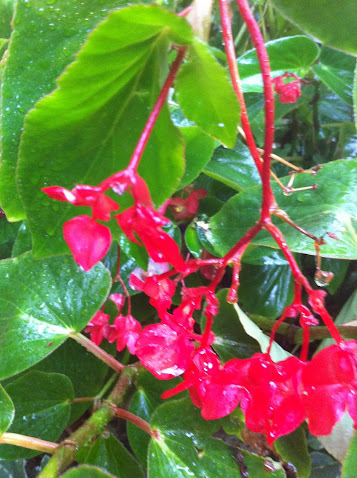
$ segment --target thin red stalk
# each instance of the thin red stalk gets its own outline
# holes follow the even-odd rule
[[[131,297],[123,280],[120,274],[120,261],[121,249],[119,244],[118,246],[118,250],[116,272],[115,280],[118,280],[121,285],[123,289],[124,294],[126,295],[128,305],[127,310],[127,315],[131,315]]]
[[[185,47],[180,47],[176,58],[172,65],[167,78],[162,88],[155,104],[151,112],[139,139],[131,158],[127,169],[136,173],[150,136],[160,113],[162,108],[166,101],[167,96],[184,57],[185,53]]]
[[[153,437],[156,437],[156,433],[152,430],[149,423],[141,418],[123,409],[119,408],[114,408],[115,414],[118,418],[123,418],[131,423],[132,423],[148,434]]]
[[[304,324],[302,324],[303,334],[303,340],[302,347],[300,355],[300,360],[304,361],[306,362],[308,358],[309,345],[310,333],[310,329],[308,325]]]
[[[280,325],[284,322],[287,317],[287,315],[283,313],[283,314],[274,324],[274,325],[271,330],[270,337],[269,345],[266,353],[270,355],[271,348],[275,338],[276,333]]]
[[[225,265],[234,262],[232,263],[236,262],[240,259],[246,248],[262,228],[262,225],[259,223],[257,223],[248,230],[245,234],[231,250],[224,256],[223,260]]]
[[[329,331],[332,337],[338,345],[340,345],[345,342],[341,335],[340,334],[335,324],[330,316],[324,307],[318,310],[318,312]]]
[[[257,23],[251,11],[247,0],[235,0],[240,11],[242,18],[246,24],[251,37],[256,49],[263,80],[264,90],[265,122],[265,136],[264,143],[263,166],[262,172],[263,194],[261,217],[262,222],[270,221],[270,211],[274,201],[273,193],[271,188],[270,179],[271,155],[273,146],[274,136],[274,97],[272,85],[271,74],[269,59],[264,43],[264,39]]]
[[[221,19],[222,31],[229,69],[233,87],[241,108],[241,123],[246,137],[246,141],[260,175],[262,176],[262,164],[260,160],[260,156],[252,133],[249,121],[240,79],[237,63],[231,25],[229,9],[227,0],[219,0],[220,13]]]

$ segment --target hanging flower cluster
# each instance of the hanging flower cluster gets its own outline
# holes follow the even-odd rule
[[[277,94],[279,94],[279,99],[281,103],[296,103],[298,98],[301,96],[301,86],[302,80],[297,76],[291,73],[286,72],[282,75],[277,77],[272,81],[274,85],[274,89]],[[286,82],[285,80],[291,78],[295,80]]]
[[[305,341],[300,359],[292,357],[274,364],[269,354],[259,353],[248,359],[233,359],[223,364],[212,348],[215,338],[211,330],[214,316],[218,313],[219,304],[214,292],[228,262],[223,259],[191,260],[183,261],[176,243],[161,227],[169,222],[162,214],[154,209],[147,186],[141,177],[128,169],[110,177],[98,186],[76,186],[72,191],[56,186],[42,189],[52,198],[68,202],[76,206],[92,207],[92,216],[78,216],[64,224],[64,235],[76,261],[87,271],[105,256],[111,242],[111,230],[97,221],[110,221],[112,211],[118,212],[119,204],[105,194],[109,188],[119,195],[126,191],[133,195],[134,205],[114,217],[129,240],[144,246],[150,255],[149,270],[135,269],[130,276],[130,288],[144,292],[150,299],[150,304],[156,309],[160,322],[143,327],[130,313],[122,314],[126,298],[120,294],[113,294],[109,297],[118,307],[118,315],[111,324],[109,316],[101,310],[97,312],[85,330],[98,346],[103,339],[116,343],[118,352],[128,348],[155,377],[166,380],[182,375],[183,383],[163,394],[164,399],[187,389],[194,405],[200,408],[203,417],[208,420],[220,418],[229,414],[239,405],[244,413],[248,428],[266,435],[269,443],[297,428],[306,419],[312,434],[327,435],[347,410],[357,425],[357,341],[344,342],[336,333],[324,305],[324,292],[307,289],[311,309],[323,319],[338,342],[316,354],[311,361],[307,362],[308,330],[318,323],[310,309],[301,303],[300,294],[295,294],[294,302],[285,310],[276,326],[287,317],[299,318]],[[207,267],[211,262],[216,266],[210,286],[187,288],[184,284],[185,277],[200,268]],[[205,194],[199,190],[191,193],[181,205],[186,208],[183,218],[195,213],[198,199]],[[207,325],[200,334],[193,315],[203,307]],[[172,298],[181,282],[181,304],[173,309]],[[165,204],[177,206],[177,199]]]

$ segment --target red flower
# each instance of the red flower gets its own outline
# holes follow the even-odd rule
[[[154,261],[159,263],[166,262],[170,263],[173,267],[179,271],[185,270],[185,264],[180,254],[179,248],[175,241],[166,233],[160,228],[170,221],[150,207],[146,207],[138,204],[129,208],[122,213],[115,216],[119,225],[124,233],[130,241],[140,244],[140,242],[136,239],[135,234],[139,237],[146,249],[149,255]]]
[[[109,343],[116,342],[116,346],[118,351],[122,351],[126,346],[131,354],[135,355],[136,351],[136,343],[141,332],[141,326],[139,322],[130,315],[124,316],[120,314],[115,319],[113,324],[110,328],[110,331],[107,338]]]
[[[342,417],[347,410],[357,426],[357,341],[352,340],[344,343],[340,346],[336,345],[329,346],[317,353],[309,364],[307,364],[302,373],[302,382],[304,390],[301,396],[305,407],[310,432],[315,435],[327,435],[331,433],[333,427]]]
[[[110,220],[110,213],[119,209],[119,205],[109,197],[105,196],[101,187],[97,187],[86,185],[78,185],[71,191],[58,186],[54,186],[42,188],[42,191],[46,193],[50,197],[59,201],[63,201],[68,202],[76,206],[87,206],[92,208],[92,218],[94,219],[106,221]]]
[[[110,327],[108,323],[110,316],[106,314],[101,311],[97,311],[96,313],[87,326],[84,330],[85,333],[90,333],[90,338],[96,345],[100,345],[104,337],[106,338]]]
[[[98,262],[103,258],[109,249],[111,242],[111,232],[107,227],[99,223],[87,216],[78,216],[64,223],[64,237],[73,255],[75,261],[82,266],[84,270],[88,271]]]
[[[146,327],[142,332],[136,344],[136,354],[143,365],[156,377],[160,379],[169,379],[181,375],[186,369],[189,363],[194,347],[185,334],[176,332],[168,324],[154,324]]]
[[[279,94],[279,99],[281,103],[297,103],[297,98],[301,96],[301,86],[300,88],[301,79],[295,75],[289,73],[285,73],[284,75],[276,77],[273,81],[274,87],[275,92]],[[295,80],[287,83],[285,83],[285,79],[291,77],[295,78]]]
[[[206,189],[197,189],[189,194],[185,199],[179,197],[171,199],[167,202],[167,206],[172,210],[175,219],[180,220],[191,218],[195,215],[198,209],[199,205],[199,199],[208,195]]]

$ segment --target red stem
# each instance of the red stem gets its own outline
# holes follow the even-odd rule
[[[256,48],[258,60],[262,74],[264,89],[265,121],[265,133],[262,176],[263,190],[263,195],[261,215],[262,222],[270,220],[270,211],[274,202],[274,198],[270,182],[270,178],[271,156],[274,138],[274,97],[272,85],[271,74],[269,59],[262,34],[256,21],[251,11],[247,0],[235,0],[240,11],[242,18],[245,22],[253,42]]]
[[[151,428],[149,423],[141,418],[133,414],[132,413],[120,408],[114,408],[115,414],[118,418],[123,418],[131,423],[132,423],[151,436],[157,438],[156,434]]]
[[[150,136],[160,113],[162,108],[166,101],[167,96],[184,57],[186,49],[185,47],[180,47],[176,58],[172,65],[167,78],[162,88],[155,104],[151,112],[139,139],[129,163],[128,168],[129,171],[136,172]]]
[[[262,165],[260,158],[251,129],[249,121],[240,79],[237,63],[231,25],[229,8],[227,0],[219,0],[220,14],[221,18],[222,32],[226,54],[232,82],[233,88],[238,99],[241,109],[241,123],[246,137],[246,141],[258,171],[262,178]]]

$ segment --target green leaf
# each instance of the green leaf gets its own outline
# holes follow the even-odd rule
[[[167,401],[161,400],[161,394],[167,390],[173,388],[182,380],[178,379],[167,381],[159,381],[144,369],[139,372],[137,383],[137,389],[132,398],[129,408],[130,412],[140,417],[150,423],[152,414],[158,406]],[[128,422],[127,425],[127,432],[130,446],[141,464],[145,467],[147,466],[147,452],[150,440],[149,435],[136,426]]]
[[[231,449],[221,441],[210,436],[219,428],[219,421],[205,421],[201,416],[199,410],[195,408],[189,400],[180,400],[166,403],[158,408],[152,418],[152,428],[158,431],[159,439],[152,438],[150,444],[148,455],[148,478],[186,478],[190,477],[201,478],[237,478],[239,474],[238,466],[234,459]]]
[[[344,53],[327,47],[322,47],[319,64],[313,66],[313,70],[322,82],[341,98],[346,103],[351,106],[353,102],[352,93],[354,75],[354,71],[356,67],[356,58]]]
[[[81,212],[69,204],[51,200],[39,189],[44,186],[55,185],[71,188],[76,184],[97,184],[113,173],[126,168],[168,70],[168,52],[171,41],[177,44],[189,43],[192,38],[191,29],[186,20],[158,7],[141,5],[112,12],[89,36],[76,58],[59,79],[57,89],[50,95],[41,100],[26,118],[21,144],[18,171],[18,182],[33,238],[34,255],[39,256],[64,253],[69,250],[62,236],[62,223]],[[138,171],[148,183],[154,202],[158,204],[164,201],[176,190],[184,171],[184,142],[177,128],[171,123],[168,108],[164,106],[149,141]]]
[[[268,349],[270,341],[269,337],[264,334],[261,330],[240,308],[237,304],[233,305],[237,313],[239,319],[246,333],[253,338],[258,342],[263,353],[266,353]],[[281,361],[292,355],[284,350],[280,345],[273,341],[270,353],[272,360],[276,362]]]
[[[285,478],[286,475],[280,464],[271,460],[267,461],[274,467],[274,471],[269,469],[268,471],[266,468],[266,460],[262,457],[247,451],[243,451],[244,459],[244,463],[247,469],[247,473],[249,477],[260,478]]]
[[[283,255],[280,251],[273,251],[268,249],[264,257],[259,261],[247,263],[243,262],[240,274],[239,300],[247,312],[275,319],[280,316],[283,310],[293,299],[293,279],[289,265]]]
[[[23,221],[20,226],[15,240],[13,246],[11,256],[16,257],[22,254],[31,250],[32,248],[32,237],[26,221]]]
[[[177,76],[176,89],[178,101],[183,112],[188,119],[193,121],[206,133],[210,135],[228,147],[234,147],[236,139],[238,125],[240,117],[240,107],[224,68],[218,63],[206,45],[196,40],[189,49],[189,55],[187,63],[183,65]]]
[[[144,478],[144,474],[139,464],[126,449],[113,435],[109,435],[107,438],[100,436],[94,443],[94,444],[84,450],[84,454],[81,449],[77,457],[77,462],[86,464],[99,466],[103,471],[114,474],[118,478]]]
[[[260,178],[250,153],[248,147],[239,141],[238,141],[234,149],[229,149],[222,147],[216,149],[211,160],[204,169],[205,174],[217,180],[238,191],[248,188],[260,183]]]
[[[0,261],[0,327],[1,331],[0,342],[0,378],[5,378],[25,370],[42,359],[58,347],[72,333],[80,331],[89,321],[104,301],[109,291],[111,280],[108,272],[100,263],[89,272],[85,272],[78,268],[71,257],[65,256],[36,260],[28,253],[17,258]]]
[[[305,76],[306,72],[319,56],[319,49],[315,42],[306,36],[300,35],[296,36],[281,38],[267,42],[266,46],[269,57],[272,77],[280,76],[286,72],[293,73],[299,76]],[[252,49],[237,59],[238,66],[244,92],[263,92],[262,77],[255,49]]]
[[[299,175],[295,178],[294,187],[308,186],[317,183],[319,189],[296,192],[290,196],[285,196],[277,185],[273,183],[273,188],[277,202],[280,208],[286,211],[290,218],[301,227],[318,237],[330,232],[336,234],[338,240],[325,236],[326,245],[321,246],[321,253],[323,257],[350,259],[357,259],[357,241],[356,222],[357,200],[357,159],[349,160],[338,160],[325,164],[315,177],[304,175]],[[206,238],[218,254],[224,255],[258,219],[261,199],[261,187],[257,186],[248,189],[231,198],[206,226],[204,231]],[[292,227],[274,218],[274,222],[278,225],[284,235],[290,250],[301,253],[315,255],[314,245],[312,240],[305,236],[296,232]],[[252,241],[252,245],[262,245],[276,248],[276,242],[263,230]],[[286,184],[289,178],[282,178],[282,182]]]
[[[11,256],[11,251],[17,235],[20,225],[21,224],[15,224],[8,222],[6,218],[4,217],[0,219],[0,259],[7,258]]]
[[[4,38],[6,39],[10,37],[12,29],[11,28],[11,22],[13,14],[15,4],[15,0],[0,0],[0,38]]]
[[[308,449],[306,437],[306,433],[302,425],[293,432],[288,435],[282,437],[275,441],[274,445],[281,458],[286,462],[292,463],[296,469],[299,478],[309,478],[311,470],[311,461]]]
[[[355,121],[356,129],[357,127],[357,65],[356,67],[354,76],[353,95],[353,104]]]
[[[9,461],[11,462],[6,461],[0,462],[0,477],[3,478],[28,478],[28,476],[25,471],[25,464],[26,464],[24,460],[19,460],[17,461]]]
[[[116,478],[113,474],[107,473],[103,471],[99,468],[93,466],[83,465],[78,467],[71,469],[62,475],[60,476],[63,478]]]
[[[185,140],[186,144],[185,156],[186,162],[186,166],[184,175],[178,188],[182,188],[193,181],[201,173],[212,156],[215,146],[215,142],[213,138],[205,134],[198,128],[194,126],[188,127],[181,127],[180,130]]]
[[[185,243],[188,249],[193,256],[193,257],[198,258],[200,257],[203,249],[202,245],[199,240],[196,228],[195,222],[191,222],[188,226],[185,231]]]
[[[6,386],[6,390],[12,399],[15,407],[15,418],[9,429],[9,432],[30,436],[53,442],[57,440],[67,425],[70,413],[70,403],[73,399],[73,389],[71,381],[65,376],[61,374],[53,374],[36,371],[32,371]],[[0,459],[7,459],[11,460],[23,458],[29,458],[40,454],[40,452],[26,449],[10,445],[0,445]]]
[[[339,463],[334,460],[331,456],[326,453],[316,452],[312,452],[310,456],[311,456],[312,466],[311,474],[311,478],[335,478],[340,476],[341,467]]]
[[[0,384],[0,435],[2,435],[8,428],[12,422],[15,414],[14,407],[13,403],[8,395],[2,386]]]
[[[255,352],[259,351],[256,341],[245,331],[242,324],[237,318],[237,314],[232,305],[226,302],[226,297],[228,292],[226,288],[217,293],[217,297],[220,303],[219,311],[213,323],[212,330],[215,336],[213,347],[220,357],[223,362],[227,361],[233,358],[250,358]]]
[[[342,469],[342,473],[341,478],[354,478],[356,474],[357,464],[357,433],[355,433],[354,437],[351,442],[344,461]]]
[[[322,436],[317,437],[327,451],[337,460],[343,463],[351,442],[355,434],[354,423],[352,419],[348,413],[346,413],[340,421],[336,423],[330,435]]]
[[[344,50],[353,54],[357,54],[357,13],[355,0],[345,0],[341,3],[334,0],[322,0],[318,1],[304,0],[271,0],[272,4],[276,7],[283,16],[322,42],[338,49]]]
[[[17,0],[16,13],[13,23],[14,31],[11,40],[3,78],[2,101],[2,116],[1,135],[2,157],[0,171],[0,202],[10,221],[16,221],[25,218],[24,209],[18,193],[15,177],[19,146],[25,115],[41,97],[49,93],[55,86],[56,79],[71,61],[90,30],[107,15],[108,9],[115,8],[126,3],[122,0],[103,0],[99,8],[97,0],[89,0],[80,3],[67,0],[56,2],[37,0]],[[2,0],[8,11],[3,20],[7,23],[14,1]]]

